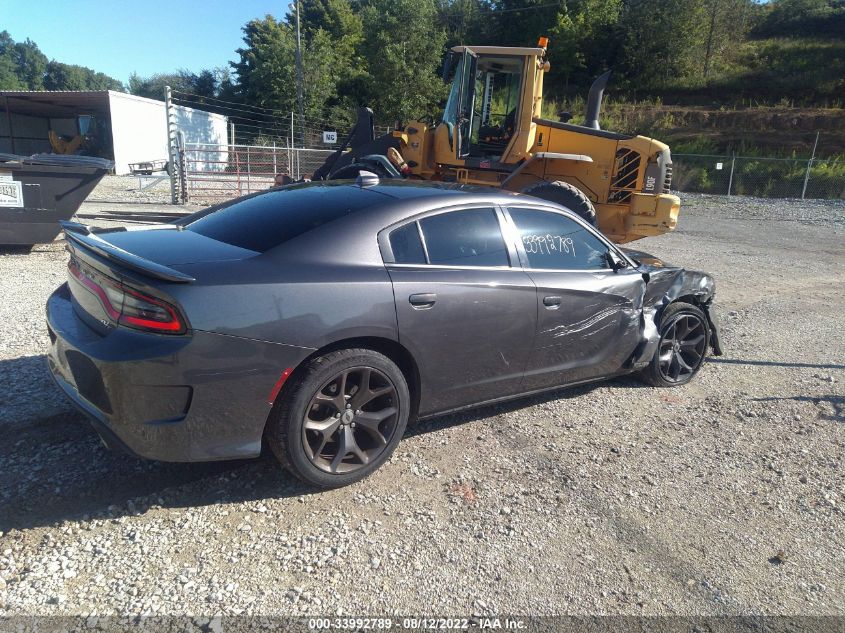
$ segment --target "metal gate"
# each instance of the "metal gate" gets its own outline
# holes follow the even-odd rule
[[[182,202],[204,203],[224,200],[268,189],[273,186],[276,174],[286,174],[294,179],[307,178],[323,163],[333,150],[295,148],[275,145],[216,145],[187,143],[184,147],[180,173],[185,182],[182,188],[185,198]]]

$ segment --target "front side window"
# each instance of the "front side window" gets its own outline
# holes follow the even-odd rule
[[[562,214],[532,209],[511,208],[509,212],[515,224],[527,256],[530,268],[539,269],[578,270],[604,270],[611,267],[609,248],[600,238],[576,221]]]
[[[519,102],[522,73],[522,59],[514,57],[497,57],[483,56],[478,59],[476,76],[477,80],[476,94],[481,96],[476,102],[473,120],[471,155],[480,157],[493,156],[501,156],[515,133]]]
[[[423,235],[429,263],[437,265],[472,266],[482,266],[486,267],[509,266],[509,258],[496,213],[493,208],[452,211],[424,218],[419,221]]]
[[[457,68],[443,114],[442,118],[442,122],[446,123],[449,127],[451,139],[451,133],[458,119],[458,112],[460,97],[460,90],[462,83],[463,58]]]

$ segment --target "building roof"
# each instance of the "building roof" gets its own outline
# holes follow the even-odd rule
[[[163,101],[111,90],[100,91],[0,91],[0,112],[5,112],[8,104],[8,112],[39,117],[66,118],[84,114],[94,114],[107,115],[110,111],[110,102],[116,99],[137,101],[164,108]],[[227,119],[224,115],[202,110],[209,116]],[[198,109],[183,105],[175,105],[174,108],[192,111]]]
[[[79,114],[92,113],[107,113],[109,109],[109,91],[0,91],[0,109],[6,110],[8,103],[8,110],[13,113],[24,114],[32,116],[61,118],[62,117],[73,117]]]

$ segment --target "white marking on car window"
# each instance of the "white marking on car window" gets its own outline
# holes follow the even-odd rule
[[[523,234],[522,239],[526,252],[532,254],[545,254],[550,255],[554,253],[560,254],[561,256],[566,255],[576,256],[574,240],[570,237],[564,235],[542,234]]]

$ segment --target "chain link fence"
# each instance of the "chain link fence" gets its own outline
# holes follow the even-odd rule
[[[677,191],[724,195],[751,196],[767,198],[830,199],[845,199],[845,159],[804,159],[749,157],[722,155],[673,154],[673,177],[672,188]]]
[[[353,127],[351,117],[318,121],[287,112],[172,91],[168,87],[165,92],[168,117],[168,141],[171,165],[171,196],[173,202],[203,202],[243,195],[271,187],[277,174],[285,174],[295,179],[309,177],[333,151],[339,148]],[[691,154],[673,154],[673,191],[733,196],[751,196],[764,198],[845,199],[845,158],[821,159],[778,158]],[[179,105],[208,108],[228,118],[228,144],[186,144],[173,111]],[[391,128],[376,127],[376,135],[387,133]]]
[[[352,112],[340,117],[318,119],[270,108],[224,100],[220,98],[183,92],[166,87],[165,94],[172,203],[211,203],[271,188],[277,176],[286,175],[295,180],[310,177],[332,153],[341,148],[352,130],[355,122]],[[227,143],[187,143],[175,111],[181,106],[212,112],[227,118]],[[391,132],[391,127],[375,125],[373,130],[377,136]]]

